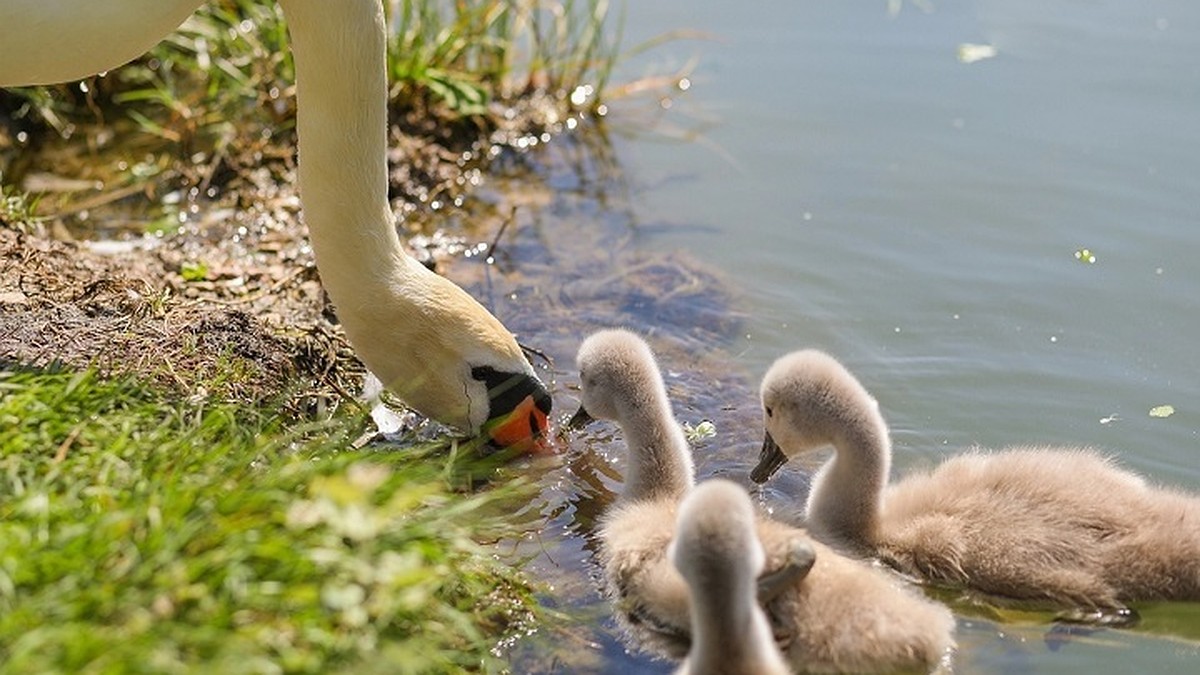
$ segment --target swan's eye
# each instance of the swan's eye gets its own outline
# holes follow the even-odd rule
[[[765,407],[765,412],[768,418],[773,416],[773,412],[771,408],[769,407]]]

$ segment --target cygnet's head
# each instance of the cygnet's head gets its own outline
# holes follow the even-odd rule
[[[768,370],[762,382],[760,392],[764,418],[765,436],[759,462],[750,475],[754,482],[763,483],[776,473],[789,459],[837,442],[844,434],[879,422],[878,404],[852,374],[834,358],[820,351],[811,349],[793,352],[777,360]]]
[[[756,534],[754,509],[749,496],[742,486],[723,479],[709,479],[691,490],[680,505],[676,523],[676,534],[668,550],[668,557],[692,587],[710,589],[728,586],[733,579],[740,579],[752,582],[761,572],[765,564],[765,554]]]
[[[628,330],[610,329],[594,333],[583,342],[578,352],[576,361],[581,381],[581,404],[579,410],[567,425],[578,429],[592,419],[621,420],[633,407],[649,405],[666,400],[665,388],[652,351],[643,339]]]

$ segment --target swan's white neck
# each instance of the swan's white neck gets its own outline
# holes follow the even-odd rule
[[[280,0],[289,24],[297,78],[300,197],[323,284],[334,303],[346,334],[366,366],[414,409],[465,431],[479,431],[494,412],[487,386],[472,374],[476,366],[533,380],[536,376],[513,337],[496,318],[460,288],[426,269],[402,251],[387,196],[386,35],[381,0]],[[0,84],[29,84],[72,79],[115,66],[139,54],[184,20],[202,0],[0,0]]]
[[[299,183],[304,212],[324,284],[340,311],[356,303],[369,303],[381,284],[405,284],[419,265],[402,252],[387,198],[386,133],[386,33],[380,0],[281,0],[290,29],[298,83]],[[202,0],[121,0],[117,2],[77,2],[69,0],[5,0],[0,3],[0,85],[44,83],[80,78],[136,57],[180,24]]]
[[[305,217],[324,285],[340,312],[371,300],[363,291],[396,281],[396,273],[405,271],[411,262],[402,251],[386,193],[388,183],[386,157],[387,110],[386,51],[383,11],[378,0],[280,0],[290,29],[297,80],[297,128],[299,148],[299,182]]]
[[[815,474],[807,505],[807,524],[811,530],[856,547],[869,546],[876,537],[880,513],[882,493],[886,485],[890,469],[891,449],[887,426],[878,414],[868,416],[864,423],[841,430],[833,442],[836,454]]]
[[[621,425],[628,449],[627,456],[628,466],[624,478],[623,499],[639,500],[670,496],[682,497],[694,484],[694,471],[691,453],[682,429],[674,417],[664,392],[655,392],[649,401],[630,401],[621,415]]]

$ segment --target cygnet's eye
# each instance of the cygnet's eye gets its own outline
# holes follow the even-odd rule
[[[769,407],[765,407],[765,412],[768,418],[773,416],[773,412],[771,408]]]

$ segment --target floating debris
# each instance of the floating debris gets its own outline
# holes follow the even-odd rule
[[[693,426],[686,422],[682,424],[686,436],[690,442],[694,442],[716,436],[716,428],[714,423],[709,420],[704,420]]]
[[[967,43],[963,43],[958,46],[957,53],[957,58],[960,63],[969,64],[979,61],[995,57],[998,53],[995,47],[990,45]]]
[[[1089,250],[1091,249],[1083,248],[1078,250],[1074,254],[1075,258],[1081,262],[1089,264],[1094,264],[1096,261],[1096,255]]]
[[[1150,409],[1149,414],[1151,417],[1160,418],[1167,418],[1174,414],[1175,410],[1173,406],[1169,405],[1161,405]]]

